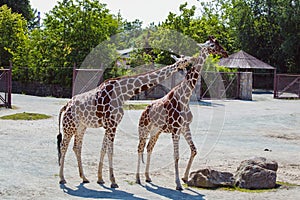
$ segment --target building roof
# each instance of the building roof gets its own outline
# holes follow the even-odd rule
[[[262,61],[247,53],[242,50],[240,51],[230,55],[229,57],[220,59],[219,65],[224,66],[230,68],[249,69],[275,69],[275,68],[268,64],[263,62]]]
[[[135,49],[131,47],[132,48],[130,48],[119,50],[116,51],[121,55],[127,55],[133,51],[135,50]]]

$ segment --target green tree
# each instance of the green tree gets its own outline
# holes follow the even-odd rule
[[[281,58],[285,61],[283,66],[287,66],[286,67],[285,71],[293,73],[300,73],[300,2],[296,0],[282,1],[280,6],[281,14],[278,21],[280,28],[281,37],[283,40],[280,47],[283,56],[278,55],[279,53],[275,54],[274,57]]]
[[[59,41],[64,43],[64,48],[70,48],[71,52],[66,59],[67,62],[75,62],[80,64],[92,49],[96,47],[100,43],[118,32],[119,22],[116,17],[109,13],[109,10],[105,8],[105,4],[101,4],[99,0],[65,0],[59,3],[47,16],[44,22],[45,29]]]
[[[205,10],[201,16],[195,16],[196,9],[195,5],[188,9],[188,4],[186,3],[179,6],[180,14],[175,14],[170,12],[166,20],[162,22],[160,26],[149,28],[148,44],[151,47],[149,53],[144,51],[139,51],[140,55],[136,55],[134,60],[140,60],[133,63],[140,63],[141,58],[145,58],[144,60],[146,63],[150,61],[155,63],[166,64],[170,64],[175,61],[170,56],[170,54],[174,54],[192,56],[198,52],[200,48],[195,44],[206,41],[209,35],[213,35],[220,40],[221,43],[226,45],[232,41],[228,32],[228,26],[224,25],[225,19],[222,19],[218,12],[214,12],[214,7],[210,4],[202,4]],[[140,42],[146,42],[143,38],[141,38]],[[147,35],[144,32],[144,37]],[[147,56],[144,56],[146,52]]]
[[[136,43],[139,48],[132,57],[131,62],[132,66],[138,66],[144,64],[153,64],[155,63],[164,65],[174,63],[174,60],[170,56],[170,54],[175,54],[179,55],[182,54],[192,56],[196,51],[187,51],[191,49],[191,43],[190,39],[192,23],[195,12],[196,7],[194,6],[188,10],[187,6],[187,2],[186,4],[180,5],[180,16],[170,12],[167,18],[164,22],[158,26],[151,26],[144,30],[143,32],[136,42]]]
[[[276,67],[279,72],[300,72],[299,65],[300,67],[300,36],[299,38],[300,30],[300,5],[299,1],[291,0],[216,0],[215,2],[220,10],[224,10],[225,15],[227,18],[231,36],[235,41],[235,49],[243,49],[251,54],[268,63]]]
[[[214,35],[221,43],[226,45],[226,47],[232,47],[232,42],[230,38],[228,23],[224,13],[220,11],[218,4],[210,2],[203,2],[199,4],[199,8],[203,9],[200,16],[196,16],[196,7],[192,5],[191,9],[187,8],[188,4],[186,3],[179,6],[180,14],[178,15],[170,12],[167,18],[162,24],[162,27],[170,29],[175,30],[191,38],[200,43],[207,40],[209,35]]]
[[[16,78],[23,81],[37,81],[46,84],[58,84],[70,87],[72,82],[72,71],[73,63],[76,63],[79,67],[89,54],[96,54],[96,60],[100,49],[100,53],[104,53],[111,57],[113,47],[106,43],[106,47],[97,47],[100,43],[107,39],[118,32],[119,21],[116,17],[109,13],[109,10],[97,0],[64,0],[54,7],[45,18],[43,28],[39,29],[34,29],[30,31],[30,39],[23,48],[15,52],[14,57],[14,67],[20,72]],[[88,64],[98,68],[99,62],[91,59]],[[24,51],[28,52],[28,55],[24,55]]]
[[[23,18],[21,14],[13,13],[10,8],[9,8],[5,5],[4,5],[0,7],[0,66],[7,66],[9,65],[9,61],[12,60],[13,53],[24,46],[26,41],[28,38],[28,33],[26,20]]]
[[[120,32],[118,35],[118,49],[123,49],[132,48],[136,46],[136,43],[143,31],[142,27],[142,23],[141,21],[137,19],[131,22],[126,20],[122,20],[122,24],[120,27]],[[120,19],[121,19],[120,15],[119,18]]]

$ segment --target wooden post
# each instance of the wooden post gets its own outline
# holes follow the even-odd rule
[[[242,72],[244,73],[240,73],[240,81],[239,86],[240,84],[239,93],[239,98],[243,100],[252,100],[252,72]]]
[[[237,73],[237,94],[236,94],[238,99],[240,99],[240,91],[241,85],[240,87],[241,82],[240,78],[241,80],[241,73],[239,70]]]
[[[73,70],[72,85],[72,98],[75,94],[75,84],[77,73],[76,67],[76,63],[75,62],[73,66]]]
[[[8,84],[8,92],[7,90],[8,94],[8,98],[7,102],[8,100],[7,104],[8,103],[7,107],[10,108],[12,108],[12,96],[11,98],[12,94],[11,95],[12,91],[12,63],[10,60],[10,64],[8,72],[8,82],[7,80]]]
[[[276,67],[274,70],[274,76],[273,87],[274,91],[273,94],[273,98],[278,98],[277,87],[278,81],[277,80]]]

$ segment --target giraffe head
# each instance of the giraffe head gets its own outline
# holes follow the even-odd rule
[[[183,70],[187,68],[194,63],[196,59],[193,57],[181,55],[179,58],[174,55],[171,55],[171,56],[178,64],[178,69]]]
[[[228,55],[224,48],[219,44],[218,40],[213,37],[215,36],[209,36],[209,40],[202,44],[197,44],[202,48],[206,48],[208,52],[208,53],[212,54],[219,55],[226,58],[227,56],[228,58]]]

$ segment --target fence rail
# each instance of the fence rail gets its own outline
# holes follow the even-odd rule
[[[194,96],[193,100],[210,99],[237,99],[252,100],[252,73],[248,72],[202,72],[202,76],[199,81],[198,81],[194,92]],[[104,81],[102,76],[104,72],[100,69],[76,69],[76,66],[74,64],[73,73],[73,83],[72,96],[85,92],[94,88]],[[134,99],[155,99],[163,97],[167,93],[169,92],[170,88],[176,86],[181,80],[179,76],[179,79],[172,77],[172,78],[165,80],[165,82],[137,95]],[[176,80],[178,82],[175,84]]]
[[[233,99],[238,99],[240,96],[240,73],[238,72],[203,72],[203,74],[201,78],[201,87],[199,93],[200,99],[222,99],[226,98]]]
[[[300,98],[300,74],[296,75],[288,74],[277,74],[275,79],[274,92],[274,98]]]
[[[103,80],[102,73],[103,75],[103,70],[101,69],[84,69],[76,68],[76,64],[74,64],[73,69],[72,91],[72,96],[82,93],[86,92],[97,87]]]

